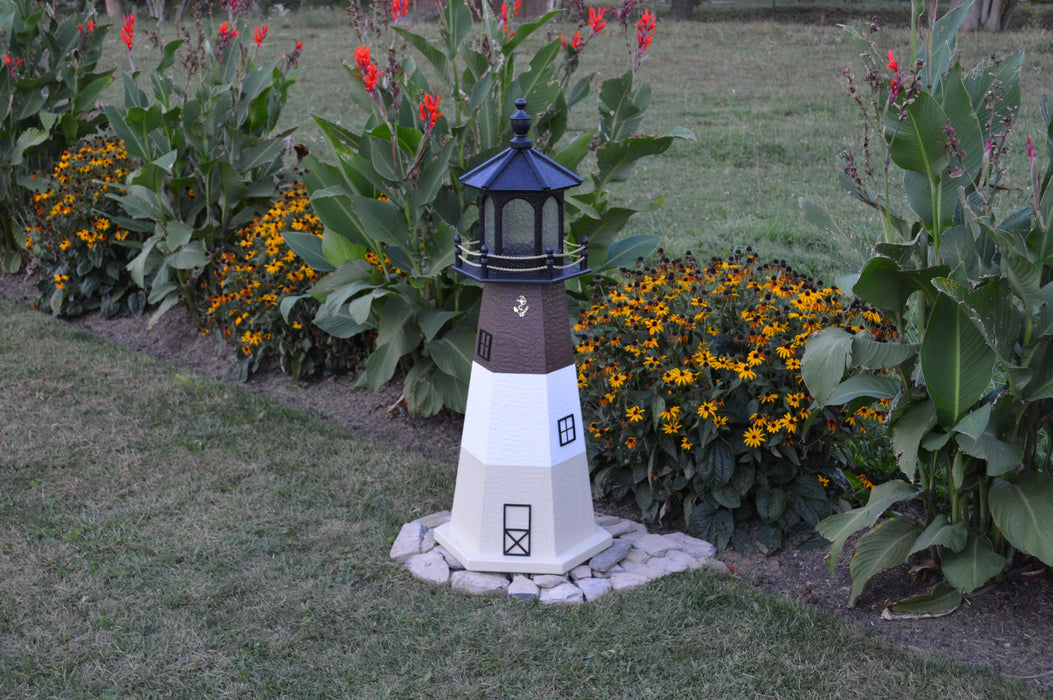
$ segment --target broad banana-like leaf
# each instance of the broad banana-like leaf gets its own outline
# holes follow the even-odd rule
[[[942,572],[952,586],[964,593],[971,593],[1003,570],[1006,563],[1005,557],[995,552],[989,538],[985,535],[974,530],[969,532],[967,543],[960,552],[944,551],[941,557]]]
[[[1048,565],[1053,565],[1053,528],[1049,527],[1053,520],[1053,476],[1039,472],[1030,472],[1011,482],[1002,478],[995,479],[991,484],[988,500],[992,517],[1004,536],[1018,549],[1036,557]]]
[[[936,424],[937,420],[932,400],[927,400],[906,410],[892,422],[892,431],[893,448],[901,470],[909,479],[913,479],[918,466],[919,452],[922,441]]]
[[[945,582],[939,584],[927,593],[905,599],[886,608],[882,613],[882,619],[889,620],[903,620],[922,619],[940,617],[952,613],[960,606],[963,599],[962,592]]]
[[[801,364],[801,375],[809,391],[820,406],[826,405],[829,398],[841,382],[851,356],[853,336],[847,332],[837,327],[827,327],[807,341]]]
[[[914,543],[922,531],[921,525],[914,520],[901,516],[895,516],[884,522],[860,538],[851,561],[850,570],[852,581],[852,591],[848,606],[853,608],[868,579],[880,571],[904,563],[912,550]]]
[[[965,546],[968,538],[968,530],[963,523],[951,524],[945,515],[940,514],[929,524],[915,542],[909,554],[912,554],[935,545],[944,547],[953,552],[961,551]]]
[[[867,504],[863,507],[828,517],[818,523],[816,530],[826,538],[832,541],[831,552],[827,560],[828,567],[831,572],[835,570],[838,557],[847,538],[859,530],[871,526],[885,510],[895,503],[913,498],[917,493],[917,488],[907,483],[895,479],[876,486],[871,492]]]
[[[866,369],[884,369],[896,367],[912,357],[918,352],[919,345],[907,343],[889,343],[877,341],[862,333],[853,337],[851,355],[852,363]]]
[[[939,424],[946,428],[955,426],[988,388],[992,379],[995,359],[995,353],[958,303],[946,295],[940,294],[932,308],[920,351],[921,365],[927,389],[932,398]]]

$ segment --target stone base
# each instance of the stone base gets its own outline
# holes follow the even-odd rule
[[[610,546],[612,537],[609,532],[597,525],[592,535],[580,541],[572,547],[560,552],[559,556],[547,558],[533,556],[527,557],[488,555],[473,550],[471,546],[453,532],[449,523],[445,523],[434,530],[435,540],[466,569],[471,571],[488,572],[542,574],[564,574],[583,562]]]
[[[406,566],[415,578],[476,595],[503,597],[519,600],[537,600],[543,604],[588,602],[612,591],[631,589],[673,573],[705,567],[724,572],[729,568],[715,558],[715,548],[705,541],[680,533],[661,535],[649,533],[644,525],[617,517],[601,515],[596,517],[597,530],[612,538],[610,545],[586,557],[586,561],[565,572],[524,574],[509,572],[486,573],[466,570],[460,561],[441,544],[437,537],[450,518],[449,510],[416,519],[404,525],[391,549],[390,557]]]

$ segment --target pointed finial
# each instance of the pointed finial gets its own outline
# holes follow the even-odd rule
[[[518,111],[512,115],[510,119],[515,136],[511,139],[511,148],[521,149],[530,148],[532,145],[532,141],[527,135],[532,123],[532,118],[526,111],[526,100],[522,98],[518,98],[515,102]]]

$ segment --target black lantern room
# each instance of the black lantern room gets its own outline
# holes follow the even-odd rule
[[[586,242],[580,245],[568,244],[564,239],[564,190],[581,184],[583,178],[533,148],[531,139],[527,135],[531,125],[531,116],[525,112],[526,101],[521,98],[516,101],[517,111],[511,118],[514,135],[509,148],[461,177],[462,184],[479,190],[479,241],[469,242],[456,237],[456,258],[453,269],[480,281],[544,283],[571,278],[588,272]]]

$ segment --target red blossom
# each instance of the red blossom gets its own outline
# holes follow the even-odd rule
[[[435,125],[439,117],[442,116],[442,112],[438,111],[439,95],[430,95],[425,92],[422,102],[419,107],[419,116],[424,123],[426,132],[430,132]]]
[[[83,37],[93,32],[97,26],[95,22],[89,19],[86,25],[76,24],[76,28]]]
[[[589,24],[592,30],[593,35],[598,34],[606,25],[606,20],[603,18],[606,11],[605,9],[601,9],[597,12],[596,8],[589,6]]]
[[[1026,151],[1028,159],[1030,164],[1034,164],[1037,160],[1037,153],[1032,141],[1030,137],[1027,137],[1026,142]]]
[[[370,53],[371,49],[369,46],[359,45],[354,52],[354,56],[356,67],[361,71],[365,71],[368,66],[372,61]]]
[[[229,22],[224,22],[219,27],[219,37],[222,42],[228,41],[238,36],[240,34],[235,26],[230,26]]]
[[[134,26],[136,18],[136,14],[124,15],[122,27],[120,31],[120,39],[126,46],[129,52],[131,52],[133,47]]]
[[[636,25],[637,39],[637,50],[636,55],[640,56],[649,48],[654,36],[656,25],[656,17],[649,10],[645,10]]]
[[[506,36],[506,38],[510,38],[514,36],[515,32],[509,30],[508,26],[509,16],[509,9],[506,2],[502,2],[500,15],[499,26]],[[511,16],[514,17],[517,15],[521,5],[521,0],[516,0],[512,9]]]
[[[258,49],[266,38],[269,28],[269,24],[258,26],[254,29],[253,38]]]
[[[889,73],[895,74],[899,72],[898,64],[894,57],[891,49],[889,49],[888,54],[888,58],[887,69]]]
[[[408,14],[408,0],[391,0],[391,9],[390,7],[392,21],[398,21],[399,18]]]
[[[576,51],[580,51],[582,44],[582,39],[581,41],[580,31],[575,33],[575,34],[570,43],[571,48]]]
[[[12,78],[16,77],[16,72],[23,62],[23,58],[12,59],[6,52],[3,56],[3,60],[10,72]]]
[[[367,92],[372,95],[374,92],[379,78],[382,73],[374,63],[370,63],[361,73],[359,76]]]
[[[895,100],[902,91],[903,79],[899,72],[898,63],[894,57],[891,49],[888,50],[888,61],[886,67],[888,72],[892,74],[889,85],[889,91],[891,99]]]

